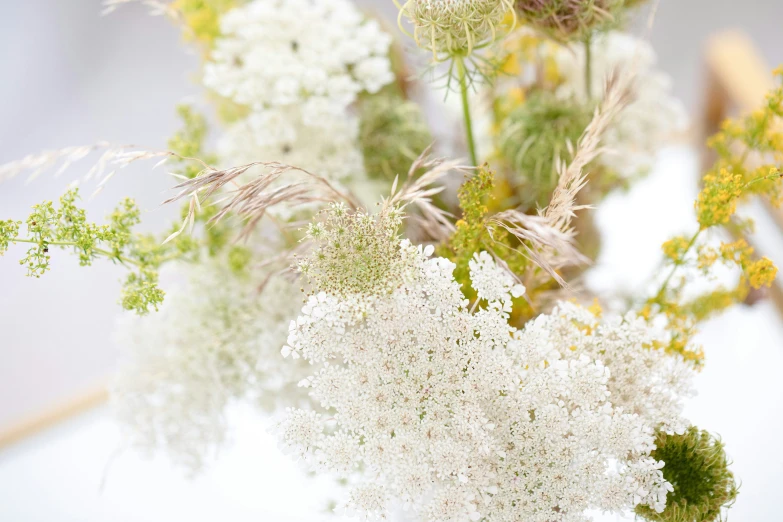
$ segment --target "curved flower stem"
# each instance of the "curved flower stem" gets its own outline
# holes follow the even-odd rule
[[[675,261],[674,265],[656,295],[653,301],[658,301],[663,297],[666,290],[671,279],[674,275],[677,269],[684,261],[686,256],[689,252],[704,229],[700,228],[691,238],[687,246],[679,258]]]
[[[124,264],[131,264],[140,267],[144,265],[138,261],[124,257],[103,249],[97,248],[91,248],[92,252],[105,256],[110,259],[114,259]],[[79,243],[64,241],[45,241],[46,245],[51,246],[70,247],[80,247]],[[30,238],[17,238],[9,239],[9,242],[17,243],[41,244],[38,240]],[[174,258],[169,259],[164,259],[165,262]]]
[[[456,63],[460,87],[465,128],[467,141],[467,145],[470,157],[471,165],[478,166],[475,143],[473,133],[468,96],[468,88],[467,73],[463,57],[459,56],[454,58]]]
[[[592,51],[591,46],[592,38],[590,34],[588,34],[585,39],[584,43],[585,55],[585,68],[584,68],[586,96],[589,101],[592,97]]]

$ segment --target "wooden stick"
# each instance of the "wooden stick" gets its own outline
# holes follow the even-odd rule
[[[22,440],[37,434],[61,422],[106,402],[108,398],[108,391],[105,385],[100,385],[70,398],[39,413],[20,420],[0,430],[0,451]]]

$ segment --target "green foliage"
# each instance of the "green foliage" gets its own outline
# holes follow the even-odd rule
[[[468,264],[474,253],[482,250],[482,244],[486,239],[486,220],[488,212],[488,203],[494,188],[494,173],[482,165],[478,170],[476,174],[463,183],[458,192],[459,205],[463,212],[462,217],[455,225],[455,230],[448,244],[441,247],[439,254],[450,259],[457,265],[454,274],[456,280],[462,284],[464,290],[470,289],[470,281]],[[472,289],[468,293],[472,295]]]
[[[26,235],[20,236],[22,221],[0,221],[0,254],[4,253],[12,243],[27,243],[32,245],[20,261],[27,269],[27,275],[38,278],[50,269],[51,248],[71,249],[78,257],[81,266],[89,266],[99,257],[107,258],[132,270],[125,282],[121,300],[123,307],[142,315],[159,306],[165,294],[158,287],[158,269],[164,262],[185,256],[195,251],[196,243],[188,237],[163,245],[160,239],[150,235],[133,234],[132,228],[140,222],[140,211],[132,200],[126,198],[108,217],[108,224],[98,225],[87,221],[86,212],[75,204],[79,200],[78,189],[72,188],[61,197],[59,208],[50,201],[35,205],[25,223]]]
[[[526,207],[537,206],[542,207],[548,204],[559,177],[556,168],[556,161],[568,155],[567,142],[575,145],[591,119],[591,107],[572,100],[560,100],[548,91],[540,91],[533,94],[527,101],[516,108],[502,121],[498,139],[498,148],[501,155],[515,174],[508,181],[515,186],[513,192],[519,200],[511,203]]]
[[[380,93],[363,98],[360,108],[359,142],[363,153],[365,169],[370,177],[393,180],[396,175],[403,175],[408,172],[413,161],[429,146],[433,139],[422,112],[418,104],[406,100],[390,88]]]
[[[176,172],[190,179],[194,178],[203,170],[204,166],[200,161],[194,161],[198,158],[209,164],[218,161],[214,155],[206,154],[204,150],[204,142],[208,133],[208,127],[206,119],[203,115],[197,112],[190,105],[178,105],[177,112],[183,122],[183,126],[168,142],[169,149],[180,156],[179,167]]]
[[[672,484],[675,491],[668,493],[666,507],[662,513],[658,513],[645,506],[637,506],[636,513],[650,521],[659,522],[711,522],[719,519],[722,509],[730,507],[736,499],[738,488],[732,472],[728,469],[729,463],[722,442],[705,431],[700,431],[694,426],[681,435],[658,432],[656,439],[656,448],[651,455],[654,459],[665,462],[662,471],[665,479]]]

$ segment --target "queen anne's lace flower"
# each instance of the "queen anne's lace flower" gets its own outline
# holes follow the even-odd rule
[[[314,252],[298,264],[299,269],[314,287],[331,294],[343,296],[353,294],[372,295],[388,293],[403,283],[410,271],[407,256],[400,254],[398,231],[402,221],[401,211],[395,209],[387,210],[375,216],[362,212],[350,212],[343,203],[332,205],[323,212],[324,220],[310,224],[305,237],[316,245]]]
[[[662,511],[670,485],[664,481],[658,462],[651,458],[654,425],[677,424],[675,390],[662,388],[667,366],[654,350],[648,358],[644,353],[649,335],[634,318],[602,324],[589,313],[567,304],[520,332],[509,326],[506,303],[523,290],[484,253],[479,253],[470,264],[472,283],[489,305],[472,312],[452,274],[454,263],[442,258],[432,259],[403,239],[398,256],[410,266],[410,275],[391,291],[373,295],[319,293],[310,297],[297,320],[292,322],[283,354],[308,359],[316,370],[302,383],[330,414],[323,416],[295,409],[278,425],[282,444],[316,469],[328,469],[355,482],[344,508],[375,518],[397,505],[411,509],[418,520],[439,521],[583,521],[588,508],[619,511],[643,504]],[[626,390],[631,371],[640,372]]]
[[[195,472],[224,441],[227,429],[224,415],[227,404],[233,400],[251,401],[268,410],[280,403],[297,404],[306,398],[294,384],[303,377],[302,366],[280,361],[278,351],[287,334],[287,322],[301,303],[296,286],[278,277],[268,279],[262,295],[257,291],[265,277],[241,278],[224,266],[216,261],[187,270],[189,277],[181,287],[172,289],[159,313],[135,318],[121,325],[117,338],[128,359],[114,382],[113,397],[117,419],[123,424],[131,446],[150,453],[164,448],[175,462]]]
[[[602,361],[611,372],[607,383],[611,403],[627,412],[639,415],[647,425],[664,431],[681,433],[687,427],[680,415],[683,408],[682,399],[693,394],[693,368],[681,358],[671,356],[658,346],[661,332],[657,332],[642,318],[630,313],[623,317],[612,317],[603,321],[587,310],[575,304],[563,302],[559,304],[551,314],[540,316],[526,325],[521,341],[526,350],[538,353],[536,357],[547,360],[557,359],[574,360],[584,356]]]
[[[606,77],[616,72],[633,75],[632,93],[633,101],[622,111],[605,132],[603,141],[608,151],[600,156],[601,163],[623,176],[630,177],[650,168],[660,147],[676,133],[683,130],[688,120],[682,103],[671,94],[671,80],[667,75],[655,68],[656,56],[650,44],[627,33],[610,32],[595,36],[592,42],[592,91],[597,96],[603,96]],[[585,67],[585,54],[582,44],[569,47],[561,47],[554,53],[558,69],[565,81],[556,93],[563,98],[585,98],[586,92],[584,71]]]
[[[469,263],[472,285],[477,292],[479,298],[492,303],[502,303],[506,306],[510,306],[509,296],[516,298],[522,296],[525,291],[525,287],[515,281],[509,272],[498,267],[491,255],[486,252],[475,253],[473,258]]]
[[[319,127],[307,125],[306,117],[298,106],[255,111],[242,120],[233,124],[218,141],[218,152],[224,163],[234,165],[273,160],[301,168],[338,182],[351,183],[365,179],[362,155],[357,143],[358,123],[356,119],[347,115],[339,118],[332,116],[322,120]]]
[[[378,22],[366,19],[349,0],[254,0],[245,6],[233,9],[221,18],[222,37],[217,40],[209,62],[205,65],[204,84],[226,98],[255,110],[300,104],[303,113],[314,119],[319,115],[340,115],[362,90],[372,93],[394,80],[388,55],[391,37],[382,32]]]
[[[495,40],[500,26],[506,15],[513,12],[512,0],[409,0],[401,7],[401,13],[409,18],[414,27],[414,36],[419,46],[432,52],[437,56],[442,55],[448,56],[469,54],[475,49]]]

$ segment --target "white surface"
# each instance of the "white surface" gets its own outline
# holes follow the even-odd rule
[[[194,481],[187,480],[162,457],[150,462],[131,452],[122,453],[108,468],[107,481],[101,493],[100,486],[108,462],[119,444],[119,435],[105,407],[0,454],[0,520],[19,522],[77,521],[82,522],[145,522],[198,521],[319,522],[334,485],[326,479],[308,479],[276,447],[274,440],[264,431],[267,422],[240,408],[233,416],[235,444],[221,453],[216,463]],[[686,414],[696,425],[721,435],[734,462],[733,468],[742,485],[739,498],[730,519],[763,522],[780,520],[778,496],[783,479],[783,454],[778,449],[783,426],[783,381],[778,377],[783,364],[783,326],[770,302],[752,307],[739,307],[705,325],[699,339],[707,349],[707,366],[697,378],[699,396],[689,402]],[[683,148],[667,150],[654,174],[628,194],[610,198],[597,212],[597,220],[606,232],[604,255],[590,280],[632,288],[643,284],[660,259],[659,244],[691,219],[696,164],[694,154]],[[668,218],[650,219],[650,213],[660,216],[660,201],[665,198]],[[598,516],[597,522],[628,520],[612,516]]]
[[[309,479],[282,455],[260,419],[248,414],[235,415],[236,441],[207,472],[191,480],[185,478],[162,458],[148,461],[130,452],[117,453],[120,437],[116,426],[111,422],[106,408],[101,408],[39,438],[19,446],[0,456],[0,521],[19,522],[111,522],[242,521],[318,522],[322,517],[333,485],[327,480]]]

